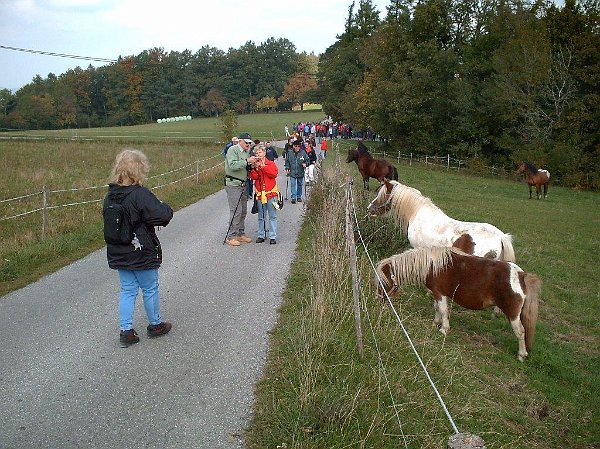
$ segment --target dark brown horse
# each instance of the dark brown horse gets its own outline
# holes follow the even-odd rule
[[[546,200],[547,196],[550,174],[547,170],[539,169],[532,163],[524,161],[519,167],[516,174],[526,173],[527,177],[527,183],[529,187],[529,198],[532,199],[532,186],[535,186],[536,190],[537,199],[540,199],[542,192],[542,185],[543,187],[543,198]]]
[[[352,149],[348,151],[347,163],[355,161],[362,176],[365,189],[369,190],[369,179],[374,178],[381,182],[385,179],[398,181],[398,173],[396,167],[391,164],[387,161],[383,159],[376,159],[371,156],[366,146],[361,142],[359,142],[357,149]]]
[[[434,322],[445,336],[450,328],[448,317],[448,298],[467,309],[478,310],[495,305],[506,315],[519,342],[518,359],[522,362],[532,349],[538,310],[538,297],[542,283],[536,275],[525,272],[514,263],[489,259],[466,254],[455,248],[439,247],[413,249],[380,261],[377,267],[377,274],[382,283],[378,283],[377,294],[381,297],[385,293],[390,296],[395,295],[403,284],[413,284],[425,286],[434,297],[435,316]]]

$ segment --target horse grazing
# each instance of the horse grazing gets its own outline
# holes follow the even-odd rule
[[[381,260],[377,266],[377,273],[381,281],[378,285],[377,295],[383,297],[383,289],[390,296],[396,294],[402,284],[414,284],[426,287],[434,297],[435,318],[434,322],[445,336],[450,328],[448,316],[448,298],[467,309],[478,310],[495,305],[506,315],[519,342],[518,359],[522,362],[533,346],[538,307],[538,298],[541,288],[541,281],[536,275],[525,272],[512,262],[498,261],[470,255],[455,248],[430,248],[412,249],[400,254]]]
[[[503,232],[491,224],[474,222],[462,222],[449,217],[428,198],[422,195],[420,191],[395,181],[386,180],[379,190],[376,197],[369,203],[368,210],[371,216],[378,216],[390,212],[395,220],[402,228],[413,248],[442,246],[447,247],[456,246],[465,251],[481,257],[515,262],[515,255],[512,243],[512,236]]]
[[[369,179],[374,178],[381,182],[385,179],[398,181],[398,173],[396,167],[391,164],[387,161],[383,159],[374,159],[370,154],[366,146],[361,142],[359,142],[357,149],[352,149],[348,151],[347,163],[355,161],[362,176],[365,189],[369,190]]]
[[[543,199],[547,198],[548,187],[550,178],[550,172],[544,169],[539,169],[532,163],[524,161],[519,167],[516,174],[526,173],[527,177],[527,182],[529,189],[529,198],[532,199],[532,186],[535,186],[537,198],[539,200],[542,194],[542,185],[543,187]]]

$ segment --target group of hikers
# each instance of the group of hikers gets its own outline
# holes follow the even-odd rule
[[[291,129],[286,124],[284,128],[286,138],[295,135],[305,137],[311,135],[315,137],[318,144],[323,139],[335,139],[339,138],[346,139],[359,138],[365,140],[383,140],[381,136],[374,133],[370,127],[363,129],[355,129],[351,124],[335,121],[334,122],[330,117],[318,122],[305,122],[293,123]]]
[[[150,339],[170,333],[173,324],[162,320],[160,311],[158,270],[162,262],[162,251],[155,227],[168,225],[173,216],[172,208],[157,198],[152,191],[142,185],[148,174],[149,162],[144,153],[136,149],[126,148],[117,155],[111,173],[109,187],[103,204],[104,236],[107,246],[107,258],[109,267],[118,271],[120,287],[119,308],[120,346],[127,347],[139,342],[139,336],[133,328],[133,321],[136,299],[140,289],[148,321],[147,334]],[[230,213],[229,225],[224,242],[233,248],[254,241],[244,233],[248,198],[254,199],[252,211],[258,215],[258,230],[255,242],[262,243],[268,240],[271,245],[277,244],[277,211],[283,207],[283,198],[276,181],[279,171],[275,161],[279,156],[271,141],[252,140],[249,133],[241,133],[231,141],[224,150],[225,158],[225,187]],[[287,191],[289,181],[291,204],[301,203],[304,183],[309,185],[315,181],[315,166],[318,161],[315,136],[310,133],[303,136],[296,133],[290,135],[283,152]],[[328,148],[327,139],[320,139],[320,157],[325,157]]]
[[[226,160],[225,165],[225,186],[230,212],[230,221],[225,240],[229,246],[239,246],[243,243],[251,243],[252,239],[245,234],[245,219],[247,212],[247,202],[251,197],[254,201],[253,212],[258,215],[258,233],[255,243],[263,243],[268,239],[270,244],[277,244],[277,212],[283,205],[282,195],[276,181],[279,171],[274,161],[279,157],[271,141],[263,143],[259,140],[253,140],[248,133],[242,133],[231,141],[224,150]],[[302,203],[303,184],[311,185],[315,180],[315,169],[318,159],[315,138],[310,134],[303,138],[296,134],[289,136],[283,151],[284,168],[287,175],[285,197],[289,188],[291,204]],[[320,145],[321,157],[325,157],[328,145],[324,138]]]

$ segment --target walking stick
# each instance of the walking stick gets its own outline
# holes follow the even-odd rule
[[[267,199],[267,204],[263,204],[261,200],[262,215],[263,221],[263,226],[265,238],[266,240],[268,237],[267,232],[267,228],[265,216],[265,210],[268,206],[269,199]],[[270,213],[269,216],[270,218]]]
[[[233,220],[235,217],[238,208],[241,201],[241,198],[243,195],[246,187],[244,182],[241,186],[242,190],[235,209],[230,221],[225,237],[223,243],[224,244],[226,243],[228,234],[230,229],[232,225]]]
[[[287,201],[288,199],[288,186],[289,178],[289,174],[286,174],[286,183],[285,196],[284,200]]]

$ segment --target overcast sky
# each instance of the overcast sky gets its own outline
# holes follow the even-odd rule
[[[338,34],[342,33],[351,0],[309,0],[293,1],[271,0],[248,1],[238,0],[42,0],[0,0],[0,46],[99,58],[116,59],[120,56],[135,55],[153,47],[162,47],[168,52],[188,49],[194,53],[203,46],[208,45],[226,51],[230,48],[238,48],[251,39],[258,45],[270,37],[290,39],[298,51],[318,54],[334,43]],[[17,89],[30,82],[38,74],[44,78],[51,72],[57,76],[76,66],[87,68],[90,63],[97,68],[105,63],[34,54],[0,48],[0,88]],[[373,4],[384,17],[389,0],[373,0]]]

